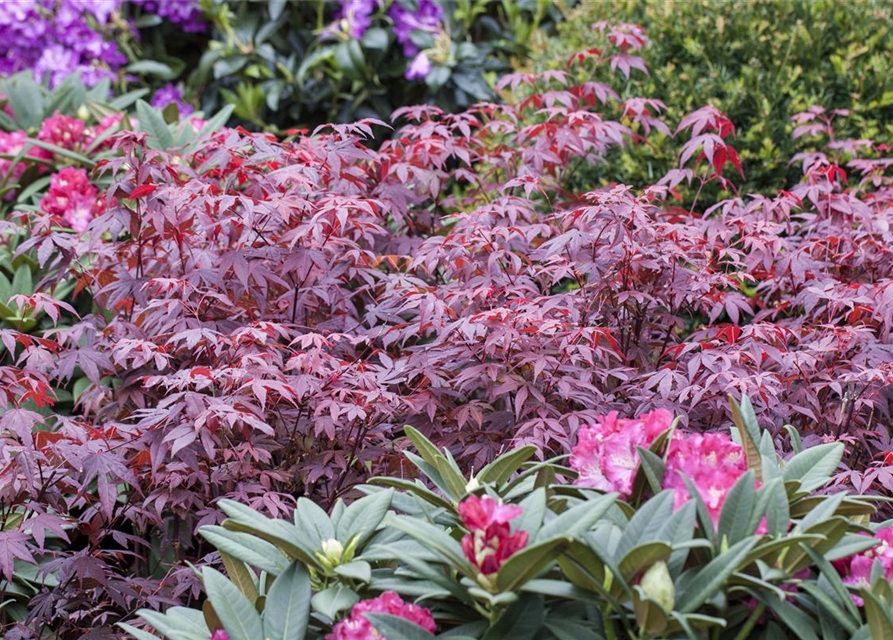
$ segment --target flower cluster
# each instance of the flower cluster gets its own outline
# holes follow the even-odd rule
[[[414,604],[404,602],[396,592],[386,591],[376,598],[362,601],[354,605],[349,616],[333,627],[332,632],[326,635],[326,640],[379,640],[383,638],[366,618],[364,614],[369,613],[383,613],[400,617],[415,624],[432,634],[437,630],[433,617],[428,609]]]
[[[487,496],[481,498],[471,496],[458,505],[458,510],[463,523],[470,533],[462,538],[462,548],[467,558],[486,576],[497,572],[502,564],[515,553],[526,546],[528,539],[527,531],[511,532],[509,522],[522,513],[522,508],[517,506],[507,506]]]
[[[103,203],[98,197],[98,189],[92,185],[85,170],[71,167],[66,167],[51,177],[50,187],[40,204],[42,210],[47,214],[59,216],[66,226],[76,231],[83,231],[94,217],[103,211]]]
[[[874,536],[879,544],[863,552],[834,562],[834,566],[842,576],[844,584],[854,587],[870,588],[872,569],[876,560],[881,564],[886,580],[893,580],[893,527],[886,527],[875,531]],[[853,594],[852,599],[858,606],[862,606],[863,602],[861,597]]]
[[[119,6],[121,0],[106,0],[102,2],[91,0],[18,0],[0,4],[0,74],[9,74],[32,69],[37,80],[47,77],[51,87],[58,85],[64,78],[73,73],[80,73],[83,82],[91,87],[103,78],[112,77],[115,70],[126,62],[126,58],[119,50],[116,44],[91,27],[91,22],[101,28],[110,26],[111,15]]]
[[[340,9],[335,16],[334,22],[321,32],[321,38],[325,39],[336,38],[361,38],[372,23],[371,17],[379,4],[378,0],[342,0]]]
[[[394,24],[394,33],[398,42],[403,48],[404,55],[413,59],[404,76],[409,80],[422,79],[431,71],[431,62],[425,51],[421,51],[412,39],[413,32],[420,31],[435,34],[442,32],[443,28],[443,8],[433,0],[419,0],[416,11],[409,10],[399,2],[395,2],[390,8],[388,12]]]
[[[202,33],[208,31],[208,24],[205,20],[198,0],[133,0],[133,3],[142,6],[145,11],[156,14],[163,19],[180,26],[183,31],[190,33]]]
[[[728,435],[721,433],[691,434],[676,433],[670,445],[664,487],[675,491],[674,508],[679,507],[691,498],[683,475],[691,480],[701,495],[714,521],[717,522],[726,496],[740,476],[746,472],[746,462],[742,447],[731,440]]]
[[[26,132],[22,131],[4,132],[0,130],[0,155],[16,156],[26,145],[31,144],[27,142],[28,137]],[[12,166],[12,172],[8,180],[14,182],[21,178],[28,166],[26,162],[20,162]],[[32,145],[26,155],[35,158],[48,159],[51,154],[43,149]],[[6,178],[12,164],[11,160],[0,158],[0,180]]]
[[[156,108],[163,109],[173,102],[177,105],[180,116],[185,116],[191,114],[194,110],[191,105],[182,101],[183,95],[181,90],[175,85],[169,83],[156,91],[151,101],[151,105]]]
[[[639,459],[636,447],[648,448],[656,437],[672,425],[673,417],[668,410],[659,409],[634,419],[620,419],[616,410],[599,419],[592,425],[582,427],[578,433],[578,442],[571,453],[570,464],[580,474],[576,484],[608,492],[615,491],[625,496],[631,492],[634,477],[639,464]]]
[[[674,418],[669,411],[659,409],[635,419],[620,419],[615,411],[600,418],[592,425],[581,427],[570,460],[570,466],[580,474],[576,484],[604,491],[615,491],[626,497],[631,493],[634,478],[640,464],[636,447],[648,448],[661,433],[670,427]],[[663,488],[675,490],[675,508],[679,507],[691,498],[684,477],[691,479],[703,498],[712,517],[717,521],[726,495],[737,480],[747,470],[742,448],[727,435],[718,433],[688,434],[676,432],[670,442],[666,464],[667,470]]]

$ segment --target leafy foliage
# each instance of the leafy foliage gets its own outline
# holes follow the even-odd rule
[[[504,471],[501,478],[488,481],[484,472],[467,479],[444,451],[412,430],[418,453],[407,456],[425,478],[409,484],[401,478],[380,478],[362,489],[368,495],[349,506],[338,500],[330,517],[306,500],[300,502],[293,521],[272,519],[235,502],[220,503],[227,515],[221,526],[203,527],[228,564],[229,579],[207,568],[202,574],[208,598],[201,611],[173,607],[165,614],[141,610],[142,619],[170,640],[189,630],[198,639],[216,636],[261,640],[269,627],[295,639],[372,637],[371,627],[392,640],[444,637],[479,638],[671,638],[744,637],[801,638],[874,637],[889,620],[889,584],[882,573],[861,587],[848,587],[828,560],[858,557],[882,548],[855,519],[873,512],[870,502],[855,497],[809,495],[808,485],[828,482],[829,473],[809,477],[808,450],[782,464],[773,450],[760,463],[767,482],[757,487],[753,470],[742,475],[725,504],[717,527],[698,511],[706,497],[693,490],[691,501],[674,510],[673,490],[644,494],[630,500],[554,482],[557,473],[572,478],[574,473],[553,460],[544,465],[523,462],[529,452],[511,451],[493,463]],[[508,521],[513,521],[514,536],[529,541],[491,572],[474,563],[466,543],[485,528],[508,536]],[[348,557],[326,553],[335,542],[348,544],[350,530],[362,531],[364,539]],[[447,474],[457,474],[468,489],[439,490]],[[402,602],[396,594],[421,603],[382,610],[382,600]],[[279,559],[279,566],[258,565],[260,548]],[[773,519],[774,534],[759,530],[763,518]],[[844,447],[836,442],[826,453],[839,460]],[[129,632],[142,639],[156,637],[129,624]],[[284,607],[281,592],[296,593]],[[379,488],[383,484],[403,485],[400,491]],[[853,602],[866,597],[864,611]]]
[[[629,95],[644,95],[663,101],[672,121],[707,103],[724,112],[738,129],[737,147],[748,179],[741,187],[743,193],[758,191],[771,196],[797,178],[796,169],[786,164],[803,142],[791,140],[792,116],[814,105],[850,111],[841,133],[846,137],[889,138],[893,130],[893,89],[887,68],[892,53],[890,28],[893,6],[888,0],[871,0],[854,4],[822,0],[812,2],[756,0],[737,5],[700,0],[684,2],[617,0],[585,0],[566,14],[555,36],[541,39],[532,49],[530,66],[537,70],[564,67],[565,61],[578,50],[600,45],[601,33],[596,26],[604,22],[640,24],[649,43],[642,55],[650,67],[649,76],[635,75],[626,89]],[[677,151],[671,141],[655,139],[652,146],[630,149],[615,161],[589,174],[607,180],[623,179],[632,184],[647,184],[673,166]]]
[[[375,137],[389,125],[369,119],[281,137],[228,128],[213,134],[226,112],[197,129],[138,101],[139,130],[123,126],[91,171],[104,205],[81,234],[60,228],[52,210],[22,207],[25,232],[11,257],[31,265],[35,290],[8,301],[21,317],[44,314],[40,324],[0,329],[4,360],[0,369],[0,530],[4,535],[4,621],[22,638],[45,626],[63,636],[108,629],[138,606],[157,608],[197,593],[197,577],[179,561],[214,562],[211,543],[195,539],[194,530],[221,522],[220,501],[236,500],[275,518],[301,508],[351,558],[369,542],[358,529],[331,523],[338,503],[372,475],[398,476],[390,484],[406,490],[418,472],[401,453],[411,440],[422,453],[419,466],[439,490],[424,494],[431,504],[447,510],[473,488],[465,472],[475,468],[478,484],[505,484],[523,460],[542,461],[571,449],[580,427],[615,409],[631,419],[667,408],[695,433],[735,422],[749,463],[764,458],[783,437],[803,456],[785,467],[811,491],[837,470],[821,441],[845,443],[840,483],[854,482],[861,493],[877,493],[889,480],[889,460],[875,457],[877,443],[889,442],[891,195],[887,146],[837,134],[843,115],[815,107],[800,114],[796,125],[824,144],[795,157],[803,179],[778,194],[714,200],[713,193],[734,193],[741,175],[734,123],[715,107],[700,108],[677,122],[679,164],[644,189],[615,185],[577,189],[589,166],[609,162],[626,147],[673,133],[656,99],[618,97],[611,77],[642,73],[641,31],[628,25],[604,30],[605,46],[574,55],[563,70],[508,76],[498,85],[506,104],[482,103],[455,115],[427,105],[399,109],[388,141]],[[339,549],[295,542],[283,552],[334,582]],[[544,570],[570,543],[543,540],[542,555],[523,565]],[[350,595],[336,589],[321,599],[331,613],[352,607]],[[463,558],[433,525],[424,531],[460,566]],[[533,578],[515,564],[499,591],[511,591]],[[67,308],[48,294],[66,282],[75,284]],[[754,405],[727,408],[728,393],[751,395]],[[719,539],[698,567],[732,550]],[[703,606],[699,588],[683,611],[683,619]],[[283,563],[260,544],[268,573]],[[365,584],[366,566],[357,565],[347,578]],[[655,488],[661,466],[644,453]],[[494,463],[510,445],[523,448]],[[671,200],[685,190],[686,209]],[[523,546],[519,536],[500,555]],[[766,487],[772,479],[750,466]]]

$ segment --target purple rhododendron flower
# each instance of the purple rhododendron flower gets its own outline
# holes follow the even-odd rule
[[[417,45],[411,40],[411,33],[416,30],[434,33],[441,29],[443,18],[443,9],[433,0],[418,0],[418,9],[414,12],[408,9],[398,1],[393,2],[388,12],[394,23],[394,33],[398,42],[403,46],[404,56],[409,57],[416,56],[419,52]]]
[[[156,91],[151,101],[151,105],[156,108],[163,109],[173,102],[177,105],[181,116],[185,116],[193,113],[194,109],[191,105],[182,101],[183,95],[180,89],[169,82],[168,84]]]
[[[424,79],[431,70],[432,66],[428,56],[423,52],[419,52],[405,72],[405,78],[408,80]]]
[[[372,21],[371,16],[378,7],[378,0],[342,0],[341,8],[335,16],[333,23],[326,28],[320,36],[324,39],[340,36],[348,36],[359,39],[365,34]]]
[[[101,29],[110,22],[111,14],[120,6],[120,0],[106,0],[99,2],[92,0],[14,0],[0,3],[0,73],[7,75],[31,69],[37,80],[47,79],[51,87],[58,85],[65,77],[78,72],[86,85],[93,86],[103,79],[113,77],[114,71],[126,62],[126,58],[119,50],[116,43],[94,29],[88,21],[88,17]]]

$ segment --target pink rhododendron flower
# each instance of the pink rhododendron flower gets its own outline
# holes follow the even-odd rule
[[[874,537],[879,541],[878,545],[861,553],[833,562],[835,567],[841,575],[843,583],[855,587],[870,587],[871,573],[875,561],[879,561],[887,580],[893,580],[893,527],[886,527],[875,532]],[[857,607],[864,604],[862,598],[853,593],[852,598]]]
[[[383,640],[383,636],[376,630],[363,614],[368,613],[383,613],[398,616],[415,624],[431,633],[436,632],[436,627],[433,617],[428,609],[414,604],[404,602],[396,592],[388,591],[376,598],[358,602],[352,609],[350,615],[333,627],[332,632],[326,635],[326,640]]]
[[[230,640],[228,633],[225,630],[219,629],[214,631],[212,635],[210,640]]]
[[[689,492],[681,474],[688,476],[698,490],[715,522],[718,520],[726,495],[738,479],[747,469],[743,449],[727,435],[718,433],[696,434],[687,434],[677,433],[670,444],[664,488],[675,490],[674,508],[678,508],[690,499]]]
[[[458,505],[458,510],[463,523],[471,532],[462,538],[462,548],[467,558],[485,575],[496,573],[504,561],[526,546],[528,539],[527,531],[518,531],[512,534],[509,521],[520,515],[523,511],[521,507],[504,505],[498,501],[486,496],[482,498],[471,496]]]
[[[83,231],[91,220],[103,210],[103,204],[98,198],[98,189],[91,184],[85,170],[67,167],[52,176],[49,189],[45,197],[40,201],[41,209],[46,213],[60,217],[65,224],[75,231]]]
[[[77,147],[84,145],[87,141],[85,134],[85,123],[77,118],[60,114],[57,110],[52,117],[45,119],[36,137],[40,140],[68,150],[73,150]]]
[[[624,496],[629,495],[639,463],[636,447],[648,448],[658,435],[670,427],[674,416],[667,410],[659,409],[634,419],[619,419],[617,412],[611,412],[598,420],[595,424],[582,427],[578,433],[578,442],[572,452],[569,465],[580,474],[575,484],[605,491],[615,491]]]
[[[23,131],[6,132],[0,131],[0,154],[15,156],[27,145],[28,134]],[[30,164],[26,162],[19,162],[13,169],[10,181],[17,181],[27,169]],[[50,159],[50,153],[40,148],[32,145],[26,155],[37,158]],[[12,160],[0,159],[0,177],[5,176],[11,166]]]

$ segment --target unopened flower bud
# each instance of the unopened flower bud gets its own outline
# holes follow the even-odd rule
[[[325,558],[334,565],[336,565],[340,563],[343,557],[344,549],[341,543],[337,540],[333,539],[329,539],[322,543],[322,550]]]
[[[675,603],[675,587],[665,562],[659,561],[652,565],[646,572],[641,579],[640,586],[647,596],[659,604],[663,609],[667,613],[671,612]]]

